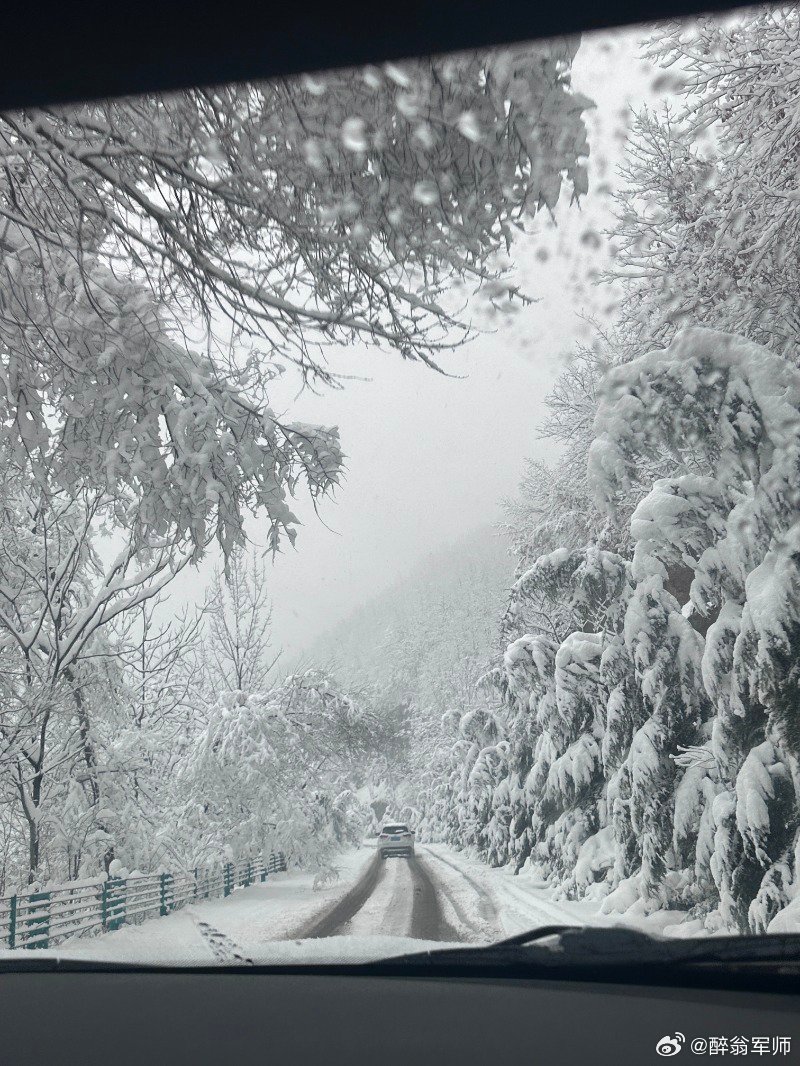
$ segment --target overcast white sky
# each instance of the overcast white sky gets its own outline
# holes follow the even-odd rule
[[[297,383],[286,379],[272,397],[273,406],[297,420],[338,425],[348,461],[346,479],[334,498],[322,505],[321,522],[305,499],[297,500],[295,511],[303,520],[295,550],[288,546],[272,565],[274,644],[284,648],[284,662],[304,652],[318,636],[429,553],[500,517],[502,499],[515,492],[526,457],[547,452],[535,433],[543,415],[543,398],[577,337],[589,335],[582,315],[602,315],[614,294],[591,285],[591,272],[603,262],[605,241],[597,242],[610,217],[601,186],[613,180],[627,124],[626,109],[645,100],[653,74],[637,60],[638,32],[626,31],[584,37],[573,71],[574,87],[594,99],[598,108],[590,115],[591,183],[583,208],[562,206],[556,231],[540,222],[540,235],[511,251],[521,268],[523,286],[539,302],[451,355],[445,365],[459,377],[445,377],[393,354],[355,347],[343,349],[336,368],[362,378],[343,389],[297,395]],[[215,560],[208,558],[198,572],[183,573],[171,599],[190,600],[200,593]],[[252,525],[249,531],[255,543],[264,543],[264,532]]]

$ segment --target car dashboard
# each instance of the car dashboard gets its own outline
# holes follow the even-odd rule
[[[800,1015],[796,983],[785,992],[740,989],[656,987],[576,981],[343,973],[209,971],[32,972],[0,974],[3,1061],[98,1064],[212,1064],[275,1060],[308,1063],[489,1064],[498,1061],[563,1066],[643,1064],[674,1056],[693,1059],[714,1056],[746,1040],[749,1050],[766,1044],[770,1061],[796,1054],[800,1040]],[[47,1002],[47,1025],[40,1010]]]

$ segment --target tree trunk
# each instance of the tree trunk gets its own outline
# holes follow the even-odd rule
[[[71,671],[65,671],[65,676],[74,685],[73,692],[77,712],[83,757],[87,770],[87,779],[92,807],[99,807],[101,794],[97,771],[97,759],[91,736],[91,725],[88,711],[80,687]],[[111,863],[115,857],[115,849],[113,843],[109,842],[103,857],[104,867],[107,873]],[[96,822],[99,829],[110,838],[111,834],[106,826],[99,818]]]
[[[40,768],[36,770],[32,781],[30,793],[28,793],[24,779],[22,765],[18,763],[17,767],[18,777],[17,790],[20,796],[22,809],[27,823],[29,851],[29,864],[27,882],[30,885],[38,879],[39,866],[41,858],[41,839],[39,815],[41,801],[42,773]]]

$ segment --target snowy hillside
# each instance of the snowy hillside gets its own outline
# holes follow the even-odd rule
[[[443,675],[467,656],[488,664],[497,640],[497,626],[514,573],[514,559],[505,535],[495,528],[483,527],[429,555],[419,565],[326,634],[310,649],[309,660],[328,664],[335,673],[351,682],[387,687],[412,700],[439,704],[445,700],[442,690]]]

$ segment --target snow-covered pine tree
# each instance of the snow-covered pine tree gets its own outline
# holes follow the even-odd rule
[[[797,831],[798,757],[796,717],[793,710],[800,595],[798,583],[798,488],[800,472],[800,374],[781,358],[740,337],[697,328],[680,333],[665,351],[655,351],[613,372],[598,419],[599,436],[590,456],[599,501],[610,507],[640,459],[654,453],[671,455],[680,474],[658,482],[633,516],[632,535],[636,545],[632,572],[636,587],[626,614],[626,638],[633,652],[650,718],[633,742],[631,773],[640,772],[647,787],[666,786],[671,774],[663,758],[678,754],[678,745],[705,743],[706,700],[713,710],[710,747],[720,780],[702,843],[718,894],[722,922],[744,928],[764,925],[771,913],[749,909],[765,877],[771,886],[771,911],[776,909],[774,866],[784,863]],[[687,600],[681,604],[664,589],[670,565],[679,562],[692,571]],[[668,846],[667,827],[657,818],[653,840]],[[654,888],[660,863],[645,859],[645,874]],[[647,830],[649,806],[643,791],[641,813]],[[692,626],[694,618],[705,619],[705,626]],[[673,810],[668,791],[663,804]]]

